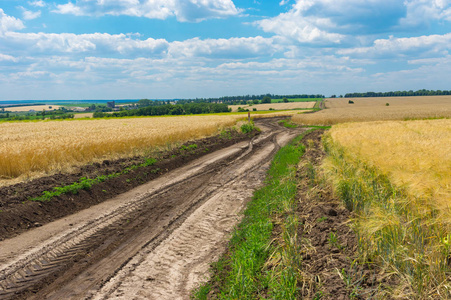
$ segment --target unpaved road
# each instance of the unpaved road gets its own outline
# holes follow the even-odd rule
[[[262,184],[269,164],[276,151],[303,130],[288,130],[278,125],[275,120],[261,120],[256,123],[264,132],[250,143],[243,142],[205,156],[187,165],[126,193],[88,209],[24,233],[14,238],[0,242],[0,299],[188,299],[190,290],[206,279],[209,264],[223,252],[230,232],[240,219],[240,213],[256,188]]]

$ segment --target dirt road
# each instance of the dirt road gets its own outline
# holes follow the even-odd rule
[[[302,129],[289,130],[280,126],[273,120],[261,120],[256,123],[264,132],[249,143],[243,142],[207,155],[144,185],[95,206],[0,242],[0,299],[187,299],[191,289],[206,278],[209,265],[223,251],[230,232],[240,219],[240,213],[256,188],[262,184],[271,159],[278,149],[300,133]]]

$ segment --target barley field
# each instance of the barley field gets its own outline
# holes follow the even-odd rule
[[[229,108],[232,108],[232,112],[234,112],[238,111],[238,107],[240,107],[244,109],[249,109],[251,112],[254,107],[258,110],[256,111],[268,110],[272,108],[276,110],[288,110],[300,108],[305,109],[313,108],[316,102],[291,102],[287,103],[274,103],[268,104],[270,103],[262,104],[256,104],[251,106],[249,105],[229,105]]]
[[[347,122],[357,122],[387,120],[398,120],[428,118],[451,117],[451,96],[421,96],[417,97],[392,97],[374,98],[326,99],[326,109],[316,112],[312,114],[300,115],[293,117],[293,121],[299,124],[316,125],[330,125]],[[349,99],[355,104],[348,104]]]
[[[336,191],[347,207],[355,212],[354,228],[359,237],[361,260],[376,262],[386,271],[387,276],[394,276],[399,283],[396,291],[392,291],[394,296],[402,298],[431,299],[449,299],[451,295],[451,287],[448,282],[451,271],[449,260],[451,250],[451,119],[442,119],[438,120],[388,121],[340,124],[333,127],[325,138],[325,144],[330,156],[323,167],[333,180]]]
[[[66,170],[72,166],[80,165],[97,160],[142,154],[154,147],[167,145],[176,142],[182,142],[215,134],[222,129],[233,125],[244,116],[240,115],[212,116],[189,116],[113,119],[27,122],[0,122],[0,130],[2,134],[0,138],[0,185],[10,184],[11,179],[25,179],[40,176],[44,174]]]

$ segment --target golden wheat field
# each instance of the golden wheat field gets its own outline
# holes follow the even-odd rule
[[[357,122],[387,120],[397,120],[427,118],[447,117],[451,117],[451,96],[419,96],[417,97],[394,97],[372,98],[329,99],[326,100],[326,109],[317,112],[312,114],[300,115],[293,117],[293,121],[297,123],[310,125],[314,124],[331,125],[346,122]],[[348,104],[349,99],[355,104]]]
[[[30,176],[35,176],[39,173],[61,171],[74,165],[79,165],[99,159],[140,154],[154,147],[167,145],[176,142],[182,142],[215,134],[223,128],[234,125],[243,115],[214,116],[190,116],[112,119],[59,121],[21,122],[0,123],[0,130],[2,134],[0,138],[0,184],[7,184],[9,178],[26,178]]]
[[[451,243],[451,119],[439,120],[387,121],[339,124],[333,127],[325,139],[329,154],[325,169],[333,180],[335,189],[346,205],[354,210],[353,229],[358,234],[360,259],[377,265],[386,272],[384,276],[393,278],[397,283],[396,288],[387,290],[381,289],[375,299],[395,298],[404,299],[450,299],[451,291],[449,283]]]
[[[341,124],[333,127],[330,132],[332,138],[346,149],[350,156],[357,157],[386,174],[394,185],[408,189],[412,196],[424,198],[431,198],[451,207],[451,119],[443,119],[441,120],[389,121]]]
[[[316,102],[292,102],[288,103],[276,103],[258,104],[250,106],[251,105],[229,105],[229,108],[232,108],[233,113],[234,112],[238,111],[238,107],[240,107],[244,109],[249,109],[251,112],[254,107],[258,110],[256,111],[269,110],[271,107],[275,110],[283,110],[300,109],[298,108],[306,109],[313,108]]]

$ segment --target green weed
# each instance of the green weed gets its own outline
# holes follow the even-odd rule
[[[215,296],[220,299],[253,299],[267,297],[274,299],[295,299],[298,290],[300,260],[297,230],[299,223],[296,212],[296,195],[297,189],[296,166],[304,152],[305,148],[300,142],[303,136],[299,136],[288,145],[280,149],[272,161],[264,187],[255,192],[252,200],[245,211],[243,220],[234,232],[229,245],[230,250],[228,256],[222,258],[214,265],[212,277],[209,284],[217,287],[218,292]],[[276,222],[281,224],[282,232],[276,239],[272,240],[272,232]],[[201,291],[208,289],[202,285],[194,295],[194,299],[206,299],[201,297]]]

